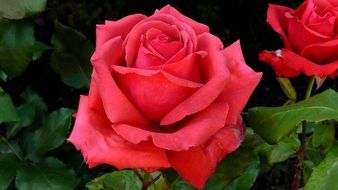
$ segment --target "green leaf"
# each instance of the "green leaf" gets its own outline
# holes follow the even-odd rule
[[[173,190],[195,190],[195,188],[193,187],[185,181],[180,178],[176,179],[178,180],[175,180],[170,189]]]
[[[0,18],[2,17],[10,19],[21,19],[27,16],[41,12],[44,10],[47,2],[47,0],[0,0]]]
[[[16,155],[14,154],[1,154],[0,159],[0,189],[7,189],[7,188],[15,176],[16,174],[17,167],[19,166],[20,162],[20,161]]]
[[[6,82],[8,77],[7,74],[0,70],[0,79],[5,82]]]
[[[65,26],[58,22],[55,22],[55,32],[52,38],[52,43],[55,47],[55,51],[52,53],[51,58],[50,64],[54,71],[58,73],[61,77],[63,82],[68,85],[75,88],[84,88],[89,86],[91,75],[91,71],[90,58],[94,50],[94,48],[90,41],[82,34],[69,27]]]
[[[296,135],[292,137],[288,138],[281,141],[275,145],[272,145],[269,153],[268,160],[269,164],[272,165],[276,163],[282,162],[286,160],[291,156],[297,152],[298,152],[300,146],[300,142]]]
[[[260,164],[259,160],[257,156],[255,156],[253,160],[252,158],[248,166],[241,176],[240,176],[234,180],[227,186],[222,189],[226,190],[249,190],[254,183],[259,173],[260,169],[259,163]]]
[[[240,148],[223,159],[218,165],[216,171],[208,180],[205,188],[206,190],[221,189],[237,189],[241,187],[246,187],[250,188],[258,174],[259,168],[259,163],[258,156],[254,153],[252,143],[246,139],[246,141],[242,144]],[[243,175],[245,171],[248,175]]]
[[[249,110],[248,117],[249,126],[254,129],[256,133],[260,135],[266,141],[271,144],[276,143],[286,136],[297,127],[297,124],[304,120],[309,121],[316,122],[320,121],[333,119],[338,121],[338,93],[333,90],[329,89],[322,93],[314,96],[308,99],[302,101],[295,104],[279,107],[256,107]]]
[[[50,114],[45,123],[44,126],[31,133],[28,134],[25,139],[26,151],[28,153],[27,157],[33,160],[35,160],[42,156],[47,152],[58,147],[64,142],[66,137],[69,132],[72,116],[73,110],[72,110],[66,108],[62,108]]]
[[[36,93],[30,89],[28,89],[23,92],[21,96],[23,97],[24,101],[24,103],[18,107],[17,106],[17,111],[21,121],[11,124],[10,123],[7,127],[7,138],[11,138],[17,134],[21,129],[28,126],[32,124],[34,120],[37,116],[41,119],[43,114],[43,112],[47,110],[47,107],[41,97]]]
[[[318,124],[318,125],[314,130],[312,138],[312,143],[314,148],[329,149],[331,145],[333,145],[335,138],[335,127],[332,125],[322,124]]]
[[[0,24],[0,70],[4,71],[9,77],[13,78],[18,76],[24,72],[32,58],[34,50],[35,39],[34,36],[34,29],[32,23],[24,20],[17,21],[1,21]]]
[[[52,47],[48,45],[38,41],[36,41],[34,45],[34,48],[32,60],[38,60],[41,56],[46,50],[52,49]]]
[[[10,96],[6,93],[0,88],[0,123],[6,122],[19,121],[20,119],[17,113]]]
[[[47,158],[41,162],[37,164],[31,163],[27,163],[23,165],[18,170],[16,181],[16,187],[20,190],[35,190],[39,189],[44,190],[44,189],[53,190],[70,190],[75,188],[78,183],[78,181],[75,175],[75,172],[60,161],[55,158]]]
[[[337,184],[338,176],[338,147],[337,145],[330,149],[328,153],[322,162],[315,168],[314,169],[309,179],[305,185],[305,190],[323,190],[334,189],[338,189],[338,182]]]
[[[87,188],[90,190],[137,190],[141,190],[142,186],[142,183],[132,170],[123,170],[119,171],[115,171],[111,173],[105,174],[97,178],[96,178],[87,184]]]

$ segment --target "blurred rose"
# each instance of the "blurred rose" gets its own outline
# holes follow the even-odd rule
[[[91,59],[94,68],[92,78],[89,95],[81,97],[75,125],[69,140],[83,153],[86,162],[91,168],[101,164],[111,164],[119,169],[128,168],[142,168],[148,171],[156,169],[172,167],[183,178],[196,187],[203,187],[207,179],[214,171],[217,163],[228,154],[238,148],[244,137],[245,129],[240,117],[240,113],[244,107],[250,95],[261,78],[261,74],[253,71],[246,65],[238,42],[224,49],[221,41],[215,36],[210,34],[207,26],[194,21],[186,17],[170,6],[166,6],[149,17],[138,14],[128,16],[117,21],[107,21],[102,25],[97,25],[97,33],[96,50]]]
[[[287,7],[271,4],[268,9],[267,18],[267,22],[271,25],[273,29],[281,35],[285,48],[280,51],[276,52],[263,51],[260,55],[260,59],[272,65],[278,76],[293,77],[303,73],[308,76],[318,76],[323,77],[330,76],[333,78],[338,75],[338,40],[337,36],[338,26],[338,22],[337,18],[338,14],[338,0],[306,0],[295,10]]]

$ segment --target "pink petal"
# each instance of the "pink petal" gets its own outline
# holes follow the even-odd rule
[[[166,114],[201,87],[201,84],[181,79],[167,73],[160,71],[145,70],[125,67],[114,66],[114,77],[122,91],[129,99],[138,109],[145,116],[150,120],[156,122],[160,121]]]
[[[122,124],[114,126],[113,127],[117,134],[121,136],[125,139],[132,143],[137,144],[143,141],[147,141],[150,137],[155,145],[156,146],[164,149],[177,151],[188,150],[189,148],[198,146],[204,143],[213,135],[224,126],[226,119],[228,108],[227,104],[223,102],[218,102],[210,105],[209,107],[198,113],[191,119],[185,122],[179,123],[173,126],[176,131],[171,132],[169,127],[167,132],[162,128],[161,132],[157,132],[154,130],[148,130],[152,127],[146,126],[145,128]]]
[[[229,107],[229,111],[227,120],[227,124],[235,124],[239,116],[251,95],[254,90],[258,84],[262,76],[262,73],[258,73],[254,72],[251,68],[246,65],[242,52],[239,41],[236,42],[224,49],[224,54],[227,60],[226,65],[229,69],[231,75],[230,80],[227,84],[219,98],[228,103]]]
[[[88,97],[84,96],[81,96],[77,115],[74,128],[68,140],[70,142],[75,145],[76,148],[81,151],[87,164],[91,168],[101,164],[111,164],[119,169],[128,168],[140,168],[163,167],[171,167],[167,159],[166,152],[162,149],[156,147],[150,142],[145,142],[135,145],[128,142],[117,135],[111,127],[111,124],[107,118],[103,114],[89,108],[88,101]],[[132,155],[138,155],[136,156],[130,156]]]
[[[304,73],[305,75],[310,76],[318,76],[322,78],[323,78],[330,75],[330,76],[337,71],[338,67],[338,60],[333,61],[333,62],[322,65],[317,64],[299,55],[298,55],[291,51],[286,49],[282,49],[282,56],[288,66],[296,70]]]
[[[204,109],[210,105],[219,95],[223,90],[229,78],[229,72],[225,66],[226,59],[222,51],[223,49],[223,45],[221,41],[216,37],[209,33],[205,33],[198,36],[198,51],[204,51],[209,54],[201,59],[199,65],[202,72],[202,81],[207,83],[206,84],[166,115],[161,121],[161,125],[168,125],[176,122],[182,120],[185,116],[191,115],[200,111]]]
[[[156,28],[167,34],[171,33],[176,30],[188,32],[189,36],[189,40],[195,45],[191,48],[195,48],[196,40],[196,35],[193,29],[187,25],[181,22],[174,17],[169,15],[158,14],[147,18],[143,20],[134,27],[130,32],[127,37],[125,41],[125,51],[126,53],[125,58],[127,66],[130,67],[136,59],[136,55],[140,46],[141,40],[141,36],[146,34],[148,30]],[[170,34],[173,35],[175,34]]]
[[[120,64],[123,56],[122,47],[122,38],[117,37],[110,40],[103,45],[105,46],[100,46],[100,48],[97,48],[93,55],[91,59],[94,69],[92,77],[100,94],[104,107],[107,116],[112,123],[117,123],[124,122],[134,124],[144,124],[149,123],[138,111],[125,96],[119,88],[114,80],[112,76],[111,66]]]
[[[236,125],[230,125],[226,126],[220,130],[203,145],[184,151],[177,152],[173,151],[168,151],[168,158],[171,165],[178,173],[180,176],[195,187],[198,188],[203,188],[209,176],[215,171],[217,163],[221,161],[226,155],[232,152],[238,148],[243,140],[245,131],[243,122]]]
[[[208,26],[197,22],[188,17],[185,16],[178,11],[174,8],[169,5],[168,5],[157,11],[156,10],[155,15],[160,13],[164,14],[168,14],[171,15],[175,17],[181,21],[190,25],[195,31],[197,35],[198,35],[205,32],[209,32],[209,28]]]
[[[159,69],[169,73],[180,78],[196,82],[201,82],[201,75],[199,69],[198,63],[200,58],[207,52],[196,52],[198,53],[194,53],[179,61],[174,63],[164,65],[160,67],[159,68]]]
[[[143,19],[146,18],[144,15],[138,14],[133,14],[116,21],[106,21],[105,24],[100,25],[96,25],[96,47],[103,45],[105,42],[113,38],[120,36],[124,39],[125,39],[130,30],[139,22]]]
[[[271,4],[269,4],[267,15],[267,21],[276,32],[280,34],[283,40],[284,44],[286,48],[291,48],[290,42],[289,41],[287,37],[287,30],[289,19],[284,15],[288,12],[292,13],[295,11],[290,8],[282,6]]]

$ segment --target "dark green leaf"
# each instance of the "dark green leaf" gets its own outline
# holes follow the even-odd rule
[[[0,18],[2,17],[10,19],[21,19],[27,16],[37,13],[42,12],[45,8],[47,0],[0,0]]]
[[[241,176],[240,176],[234,180],[227,186],[222,189],[227,190],[249,190],[254,183],[260,171],[259,160],[257,156],[254,156],[254,158],[250,160],[250,162],[248,166]],[[212,190],[214,189],[209,189]]]
[[[7,74],[0,70],[0,79],[5,82],[6,82],[8,77]]]
[[[338,182],[337,184],[338,176],[338,147],[337,145],[330,149],[328,153],[324,159],[313,171],[309,179],[306,184],[304,189],[307,190],[323,190],[334,189],[338,189]]]
[[[23,73],[27,67],[33,56],[35,40],[34,35],[34,29],[32,23],[24,20],[20,20],[18,21],[1,21],[0,24],[0,70],[4,71],[9,77],[16,77]]]
[[[54,158],[47,158],[41,162],[37,164],[31,163],[27,163],[23,165],[18,170],[16,181],[16,187],[20,190],[51,190],[71,190],[75,188],[78,182],[75,175],[75,172],[60,161]]]
[[[338,120],[338,93],[333,90],[329,89],[322,93],[292,105],[290,105],[279,107],[256,107],[249,110],[248,117],[249,126],[254,129],[256,133],[260,135],[265,140],[269,143],[276,143],[286,136],[297,127],[297,124],[304,120],[314,122],[333,119]]]
[[[335,127],[332,125],[322,124],[318,124],[318,125],[314,130],[312,138],[312,143],[314,148],[329,149],[332,144],[334,143]]]
[[[17,113],[10,96],[6,93],[0,88],[0,123],[5,122],[19,121],[20,119]]]
[[[33,132],[28,134],[25,139],[26,151],[28,154],[28,158],[35,160],[44,155],[48,151],[56,148],[62,144],[65,140],[70,128],[73,110],[62,108],[50,114],[46,121],[44,126]]]
[[[1,154],[0,159],[0,189],[3,190],[7,189],[7,188],[15,176],[16,174],[17,169],[20,164],[20,160],[18,158],[15,154]]]
[[[22,151],[18,143],[17,142],[12,140],[13,141],[7,141],[9,140],[1,136],[0,137],[0,155],[3,154],[13,154],[11,153],[18,155],[22,157]]]
[[[55,51],[52,53],[50,65],[57,73],[59,73],[64,83],[72,87],[77,88],[81,88],[88,87],[91,75],[91,71],[90,58],[93,52],[94,48],[90,41],[86,37],[80,33],[76,31],[71,28],[65,26],[60,23],[56,22],[55,27],[55,31],[54,35],[52,39],[52,43],[55,47]]]
[[[285,161],[286,160],[291,156],[297,152],[298,152],[300,146],[300,142],[297,136],[294,136],[283,140],[276,144],[271,146],[271,150],[270,150],[268,158],[268,162],[272,165],[276,163]]]
[[[87,188],[90,190],[137,190],[141,190],[142,184],[142,183],[138,178],[133,171],[129,170],[124,170],[120,171],[115,171],[111,173],[105,174],[97,178],[96,178],[87,184]]]
[[[17,108],[18,114],[20,118],[20,121],[13,124],[9,124],[7,128],[7,138],[11,138],[17,134],[21,129],[28,126],[32,124],[33,120],[38,116],[38,117],[42,118],[43,112],[47,110],[47,108],[44,102],[40,96],[36,93],[30,89],[28,89],[23,92],[21,96],[23,97],[24,101],[24,103],[18,107]]]
[[[259,167],[259,163],[257,155],[254,153],[252,145],[249,141],[245,141],[239,149],[225,157],[218,165],[216,171],[208,180],[205,189],[211,190],[214,189],[224,189],[232,187],[248,187],[252,185],[254,179],[252,177],[256,178],[256,175],[252,175]],[[248,175],[243,176],[244,171],[248,171]],[[231,183],[233,185],[228,187]]]
[[[34,50],[32,60],[36,60],[39,59],[44,52],[45,51],[52,48],[52,47],[49,46],[41,42],[37,41],[36,41],[34,45]]]
[[[171,190],[195,190],[195,188],[193,187],[185,181],[179,178],[180,179],[175,180],[171,187]]]

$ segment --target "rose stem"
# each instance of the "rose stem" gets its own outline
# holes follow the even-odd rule
[[[291,190],[295,190],[299,187],[301,179],[301,176],[304,165],[304,161],[306,153],[306,146],[307,142],[306,135],[306,129],[307,123],[306,121],[302,121],[302,126],[301,124],[302,129],[301,148],[299,152],[299,159],[296,170],[294,180],[291,187]],[[315,79],[315,78],[313,75],[309,80],[308,86],[306,91],[305,98],[303,99],[308,99],[311,95]]]

